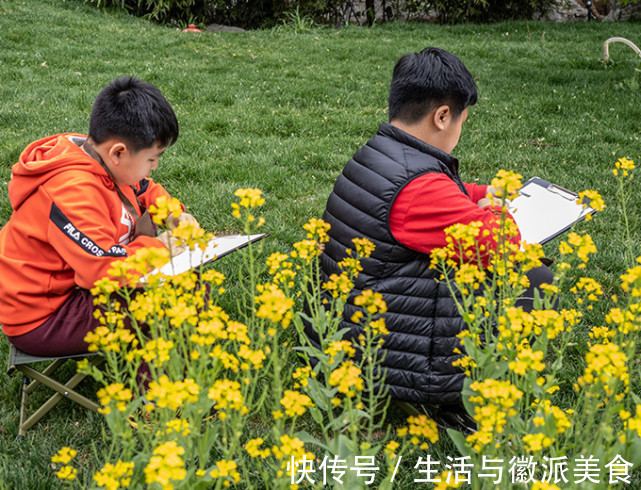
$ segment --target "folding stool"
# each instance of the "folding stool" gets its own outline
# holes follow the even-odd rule
[[[15,370],[20,371],[23,375],[20,406],[19,438],[25,437],[27,431],[54,407],[64,397],[69,398],[80,405],[97,413],[99,405],[73,390],[87,375],[82,373],[76,373],[63,384],[52,378],[53,373],[70,359],[76,361],[88,358],[91,365],[100,365],[104,360],[102,356],[95,354],[84,354],[56,357],[38,357],[27,354],[10,344],[10,350],[8,371],[9,375]],[[26,420],[26,398],[40,385],[44,385],[56,392],[31,415]],[[33,363],[52,361],[41,370],[36,369]]]

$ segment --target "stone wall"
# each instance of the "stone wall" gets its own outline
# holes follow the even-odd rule
[[[619,0],[592,0],[593,19],[607,21],[626,21],[632,19],[641,19],[641,0],[635,1],[631,0],[627,6],[621,6]],[[585,0],[558,0],[556,6],[547,14],[539,20],[562,22],[587,20],[588,15]],[[388,0],[373,0],[376,22],[385,22],[398,17],[392,9],[395,2]],[[351,10],[347,8],[345,21],[351,23],[358,23],[359,17],[362,24],[366,24],[366,0],[356,0],[351,2]],[[420,20],[428,21],[433,20],[437,17],[428,15]]]
[[[638,20],[641,19],[641,1],[634,3],[630,2],[626,7],[622,7],[618,0],[609,0],[610,6],[610,12],[605,16],[603,20],[608,21],[624,21],[632,19]]]

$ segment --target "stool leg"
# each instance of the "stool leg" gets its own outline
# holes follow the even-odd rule
[[[51,375],[61,366],[68,360],[66,359],[57,359],[47,366],[42,372],[43,375],[48,377]],[[34,380],[30,382],[26,389],[27,395],[31,394],[41,383],[37,380]]]
[[[27,387],[29,383],[29,379],[27,376],[23,376],[22,386],[21,391],[21,395],[19,417],[19,424],[18,439],[22,439],[26,436],[26,431],[24,428],[24,423],[26,406],[26,393]]]

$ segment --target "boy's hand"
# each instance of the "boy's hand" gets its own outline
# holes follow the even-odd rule
[[[489,205],[500,206],[500,207],[504,206],[504,200],[500,197],[501,191],[493,186],[489,185],[486,191],[486,196],[492,196],[490,197],[485,197],[480,199],[476,204],[481,208],[485,207]]]
[[[171,256],[175,256],[179,254],[186,249],[186,246],[178,246],[178,239],[171,235],[171,231],[168,230],[155,237],[159,240],[169,249]]]
[[[480,207],[478,208],[483,208],[490,205],[497,206],[501,207],[504,206],[504,201],[498,197],[494,197],[490,198],[486,197],[481,199],[476,204]]]
[[[183,212],[177,219],[172,215],[169,216],[166,221],[168,226],[170,230],[171,229],[175,228],[180,222],[185,221],[194,225],[198,226],[199,224],[195,217],[189,213]]]
[[[500,190],[496,188],[492,185],[490,185],[487,187],[486,194],[487,195],[499,196],[500,192]]]

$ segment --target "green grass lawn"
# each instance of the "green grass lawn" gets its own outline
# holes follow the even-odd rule
[[[97,92],[116,76],[133,75],[158,85],[175,109],[182,129],[178,142],[167,150],[154,177],[183,202],[208,231],[234,232],[230,203],[237,187],[258,187],[264,191],[266,227],[271,236],[264,241],[264,252],[286,249],[304,235],[299,227],[312,217],[320,217],[333,184],[345,161],[387,120],[387,91],[393,66],[402,54],[432,45],[448,49],[460,57],[477,80],[480,101],[472,109],[455,154],[461,161],[461,174],[466,181],[488,182],[500,168],[518,171],[526,178],[540,176],[573,190],[596,189],[604,196],[608,208],[579,229],[589,230],[600,252],[589,264],[588,272],[605,286],[607,296],[618,292],[619,276],[625,270],[622,221],[617,202],[613,163],[625,155],[641,164],[641,99],[639,59],[630,48],[618,43],[610,47],[611,64],[602,63],[603,42],[611,36],[623,36],[641,45],[641,24],[516,22],[487,25],[438,26],[399,23],[371,28],[319,29],[300,34],[285,30],[236,33],[183,33],[176,29],[160,27],[118,13],[102,12],[80,0],[1,0],[0,11],[0,226],[9,219],[11,212],[7,191],[11,169],[23,148],[33,140],[63,131],[87,132],[89,112]],[[65,400],[22,441],[16,441],[20,379],[1,374],[0,383],[0,484],[12,489],[52,488],[56,483],[49,459],[63,444],[79,448],[79,459],[91,460],[92,445],[101,443],[101,418],[77,409]],[[565,365],[579,371],[586,331],[599,321],[612,303],[604,300],[576,333],[575,360]],[[629,196],[630,221],[635,248],[639,250],[641,191]],[[220,269],[232,276],[238,260],[231,256],[220,262]],[[557,257],[558,240],[545,246],[548,257]],[[1,339],[0,356],[6,363],[7,342]],[[452,450],[447,440],[439,443],[442,453]],[[633,386],[638,386],[638,373],[634,373]]]

